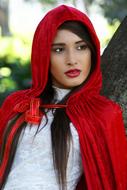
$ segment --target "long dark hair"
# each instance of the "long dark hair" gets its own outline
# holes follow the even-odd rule
[[[54,117],[53,121],[51,125],[51,133],[52,147],[52,151],[54,167],[58,181],[58,182],[60,189],[65,190],[66,188],[66,172],[69,153],[69,150],[72,137],[71,136],[70,125],[69,127],[70,120],[67,115],[64,107],[53,111]],[[77,21],[65,21],[57,30],[61,30],[65,29],[70,31],[77,35],[86,42],[91,51],[91,61],[92,61],[90,74],[89,75],[85,81],[79,86],[75,87],[59,102],[58,103],[62,104],[66,104],[66,102],[70,95],[71,95],[80,89],[88,79],[94,68],[96,64],[96,49],[93,43],[89,33],[87,29],[81,22]],[[11,149],[11,153],[4,176],[2,183],[0,184],[0,188],[1,190],[4,186],[7,180],[7,178],[11,169],[15,154],[19,138],[22,131],[26,127],[26,123],[24,123],[17,132],[17,134],[15,135]],[[49,70],[49,75],[47,84],[43,92],[40,96],[40,97],[43,101],[44,104],[49,104],[53,102],[54,100],[55,95],[55,91],[53,87],[52,88],[52,83],[50,71]],[[18,117],[18,116],[8,125],[4,135],[3,142],[0,154],[0,162],[2,162],[4,149],[6,142],[6,140],[15,122]],[[36,134],[40,131],[38,126]],[[46,112],[44,108],[42,111],[46,114]],[[65,122],[60,122],[63,121]]]

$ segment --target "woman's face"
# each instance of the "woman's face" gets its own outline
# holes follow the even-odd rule
[[[83,41],[80,37],[68,30],[62,29],[63,30],[58,30],[52,45],[51,50],[51,67],[50,69],[52,77],[53,84],[57,87],[62,88],[72,88],[77,86],[84,82],[88,76],[91,66],[91,52],[87,45],[85,41]]]

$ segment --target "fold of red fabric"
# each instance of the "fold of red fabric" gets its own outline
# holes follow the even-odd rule
[[[93,98],[89,96],[87,100],[82,96],[80,96],[80,102],[78,105],[70,103],[67,109],[67,113],[77,130],[79,135],[81,152],[83,166],[85,175],[84,180],[86,183],[89,190],[122,190],[127,188],[127,184],[126,180],[127,174],[127,162],[126,141],[124,127],[123,123],[122,112],[119,107],[119,106],[114,103],[107,100],[100,96],[99,104],[98,106],[98,101],[96,101],[99,97],[97,96]],[[77,190],[84,190],[84,187],[81,185]],[[109,115],[107,117],[107,110]],[[84,182],[80,181],[81,184]],[[76,118],[78,114],[78,119]]]
[[[31,58],[32,74],[32,87],[29,89],[16,92],[10,95],[4,102],[0,110],[0,148],[3,142],[3,135],[8,123],[13,117],[19,113],[23,113],[21,115],[13,127],[7,140],[7,144],[5,149],[4,156],[0,166],[0,182],[5,171],[13,138],[17,130],[23,121],[29,122],[37,125],[43,118],[43,112],[40,112],[40,107],[47,108],[65,108],[66,113],[77,130],[79,137],[83,169],[84,170],[83,175],[77,187],[77,190],[85,190],[84,184],[86,184],[88,190],[127,190],[127,145],[121,110],[117,104],[100,95],[100,92],[102,84],[102,77],[100,65],[100,46],[98,38],[91,22],[87,16],[83,13],[74,8],[64,5],[62,5],[50,11],[41,21],[36,29],[33,41]],[[42,94],[47,82],[50,65],[50,49],[58,27],[67,20],[79,21],[85,25],[89,32],[96,49],[96,63],[95,68],[89,79],[79,91],[71,95],[68,100],[66,105],[43,105],[39,97]]]

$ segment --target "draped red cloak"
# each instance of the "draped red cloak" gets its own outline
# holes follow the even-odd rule
[[[66,112],[74,126],[76,127],[79,137],[82,161],[84,172],[82,177],[77,186],[77,190],[84,190],[86,185],[88,190],[127,190],[127,158],[126,141],[121,109],[117,104],[106,98],[100,95],[100,92],[102,84],[102,78],[100,66],[100,49],[99,42],[92,24],[86,15],[74,8],[63,5],[50,11],[42,20],[39,24],[36,30],[33,41],[31,58],[32,74],[32,86],[30,89],[16,92],[9,96],[4,102],[0,110],[0,145],[2,142],[3,133],[9,120],[13,118],[18,112],[23,112],[22,115],[14,126],[8,139],[4,157],[0,167],[0,177],[1,181],[5,170],[9,155],[9,149],[16,131],[20,127],[20,123],[24,120],[33,123],[38,123],[42,116],[39,110],[40,103],[38,99],[36,99],[43,91],[47,82],[49,66],[50,66],[50,48],[58,27],[65,21],[69,20],[80,21],[86,26],[96,47],[97,54],[95,70],[82,88],[68,99],[66,107]],[[43,107],[43,102],[41,102],[41,103]]]

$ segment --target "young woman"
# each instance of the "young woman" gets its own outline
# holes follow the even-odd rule
[[[0,143],[1,147],[0,156],[0,189],[9,190],[60,190],[58,189],[67,190],[127,190],[127,164],[126,141],[121,109],[117,104],[106,98],[100,95],[102,80],[100,65],[100,51],[99,42],[93,27],[89,19],[85,14],[74,8],[63,5],[52,10],[42,19],[37,28],[33,41],[31,62],[32,66],[32,86],[30,89],[16,92],[8,97],[3,104],[0,113]]]

